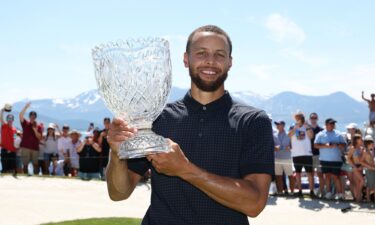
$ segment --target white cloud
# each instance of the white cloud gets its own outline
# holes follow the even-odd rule
[[[257,78],[260,80],[269,80],[272,76],[274,73],[274,69],[278,67],[277,65],[271,64],[253,64],[248,67],[250,72]]]
[[[291,42],[293,42],[298,45],[303,43],[306,39],[306,35],[302,28],[301,28],[293,21],[277,13],[273,13],[268,17],[265,25],[270,32],[272,39],[280,43]]]
[[[315,66],[320,66],[324,65],[328,63],[328,60],[321,57],[320,57],[309,55],[300,50],[286,49],[285,49],[281,51],[281,53],[282,55],[288,58],[291,57],[297,60],[310,65]]]

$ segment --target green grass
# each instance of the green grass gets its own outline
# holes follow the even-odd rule
[[[42,224],[43,225],[140,225],[141,223],[141,219],[129,218],[127,218],[123,217],[125,218],[95,218],[78,220],[66,221],[54,223],[50,223]]]

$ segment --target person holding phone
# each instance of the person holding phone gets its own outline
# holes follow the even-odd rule
[[[78,176],[83,180],[100,179],[100,154],[102,150],[97,141],[95,140],[93,135],[89,133],[84,139],[82,143],[78,146],[76,150],[79,156],[79,169]]]
[[[311,140],[314,135],[312,130],[305,120],[305,115],[301,112],[294,114],[295,124],[290,127],[288,135],[291,139],[291,147],[292,145],[291,152],[294,166],[296,174],[296,183],[299,190],[297,194],[299,197],[303,197],[302,188],[301,175],[303,167],[307,174],[308,178],[310,193],[310,197],[316,197],[314,191],[313,166],[313,157],[312,151]]]

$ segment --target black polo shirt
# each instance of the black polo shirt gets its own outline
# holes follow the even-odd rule
[[[206,105],[202,105],[193,99],[189,91],[182,100],[167,105],[153,125],[153,130],[158,134],[170,139],[179,144],[187,158],[197,166],[217,175],[235,178],[242,178],[246,175],[254,173],[274,174],[274,149],[271,123],[265,112],[233,101],[227,91],[220,99]],[[194,186],[177,177],[167,176],[156,172],[145,158],[129,160],[128,165],[130,170],[142,175],[150,168],[152,172],[151,181],[152,188],[151,199],[151,204],[143,220],[142,225],[205,225],[234,224],[239,225],[248,224],[247,216],[241,213],[226,207],[218,203]]]
[[[312,152],[314,156],[315,156],[320,154],[319,149],[315,148],[314,146],[314,142],[316,135],[320,132],[324,130],[325,129],[321,128],[318,124],[318,126],[314,128],[312,128],[313,134],[314,134],[312,140],[311,138],[311,142]]]

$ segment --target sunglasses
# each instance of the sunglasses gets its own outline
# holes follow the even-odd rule
[[[314,120],[319,118],[317,117],[310,117],[310,119],[314,119]]]

